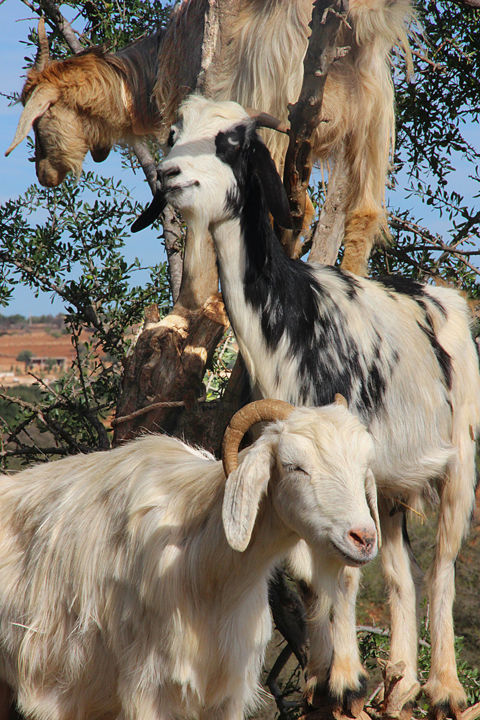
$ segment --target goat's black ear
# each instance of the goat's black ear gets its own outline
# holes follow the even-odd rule
[[[217,133],[215,140],[216,154],[222,161],[232,166],[239,156],[240,152],[245,148],[248,143],[249,139],[248,127],[244,122],[224,132],[222,131]]]
[[[137,232],[145,228],[153,223],[163,211],[167,205],[167,201],[164,194],[161,190],[157,190],[150,205],[146,208],[134,222],[131,227],[131,232]]]
[[[257,137],[252,140],[252,156],[254,160],[254,166],[260,180],[263,190],[267,206],[274,219],[281,227],[289,229],[293,226],[288,199],[284,186],[268,149],[264,143]]]

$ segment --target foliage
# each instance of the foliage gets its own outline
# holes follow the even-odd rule
[[[101,46],[107,50],[114,52],[135,40],[166,25],[174,3],[163,0],[131,0],[127,3],[117,1],[97,3],[90,0],[64,0],[61,9],[75,28],[80,27],[79,40],[84,47]],[[53,30],[49,37],[51,57],[62,58],[71,55],[71,50],[55,24],[49,21],[49,30]],[[33,65],[38,45],[36,27],[32,26],[27,37],[26,43],[31,49],[29,55],[25,57],[26,67]],[[39,15],[45,14],[41,0],[28,1],[20,0]]]
[[[29,385],[8,388],[0,395],[0,417],[5,424],[11,424],[18,418],[19,406],[11,399],[17,397],[26,402],[37,403],[41,398],[41,391],[38,387]]]
[[[24,452],[29,459],[42,457],[45,443],[57,454],[108,447],[110,443],[107,418],[114,409],[121,381],[122,364],[146,305],[156,302],[162,315],[169,307],[168,271],[165,263],[142,269],[138,258],[127,264],[123,251],[131,222],[138,215],[139,207],[123,183],[86,172],[78,181],[69,179],[58,188],[48,189],[33,185],[19,198],[7,201],[0,209],[0,305],[7,305],[17,284],[22,283],[36,292],[45,291],[64,301],[66,310],[61,326],[70,334],[76,357],[66,375],[53,384],[45,384],[40,375],[41,401],[31,406],[19,397],[19,412],[7,429],[8,444],[3,454],[3,462]],[[95,3],[67,1],[62,6],[85,47],[101,44],[112,50],[118,49],[134,39],[165,24],[171,9],[171,3],[137,0],[127,3]],[[71,49],[47,13],[52,58],[71,55]],[[25,58],[26,68],[33,63],[37,48],[36,28],[32,26],[25,44],[31,47],[31,56]],[[25,431],[29,425],[36,426],[35,441],[30,440],[25,446]],[[42,2],[26,2],[27,7],[43,15]],[[124,153],[124,164],[132,162]]]
[[[392,201],[401,193],[416,206],[421,202],[426,218],[414,217],[412,211],[391,206],[391,228],[394,242],[376,253],[372,261],[373,271],[379,273],[401,272],[419,279],[440,278],[465,289],[471,297],[478,298],[480,294],[479,248],[480,214],[477,199],[480,195],[480,146],[474,147],[468,135],[469,128],[478,126],[480,110],[478,90],[480,79],[480,46],[478,39],[479,11],[460,3],[431,0],[418,6],[417,34],[411,37],[414,65],[414,77],[407,79],[401,57],[396,60],[395,84],[397,111],[397,134],[393,176],[397,190]],[[441,232],[434,230],[440,226]]]
[[[207,372],[205,377],[206,395],[207,401],[220,399],[227,384],[236,359],[238,351],[232,330],[229,328],[222,341],[218,346],[215,352],[211,368]]]
[[[378,662],[388,660],[389,650],[389,636],[388,631],[379,628],[365,629],[360,634],[360,650],[363,661],[371,673],[378,669]],[[467,695],[468,704],[471,705],[480,701],[480,671],[462,659],[463,637],[455,637],[455,649],[459,679]],[[428,613],[420,624],[418,667],[418,676],[421,686],[427,681],[431,662],[431,650]],[[429,709],[425,698],[421,695],[417,701],[417,709],[414,714],[417,717],[427,715]]]
[[[115,406],[121,377],[122,361],[133,337],[130,328],[142,320],[145,304],[156,303],[162,312],[167,311],[170,303],[166,263],[148,269],[150,280],[134,285],[135,274],[142,270],[138,258],[127,264],[122,253],[129,225],[139,212],[138,206],[122,183],[85,173],[80,182],[69,180],[59,188],[47,189],[32,185],[23,196],[0,207],[0,226],[2,241],[0,252],[0,302],[5,305],[17,283],[26,284],[35,291],[47,291],[63,299],[66,307],[63,321],[71,336],[76,353],[72,368],[54,385],[44,386],[38,412],[26,407],[9,431],[10,444],[17,439],[24,426],[27,416],[40,427],[53,435],[60,451],[71,452],[110,445],[108,435],[102,422]],[[8,449],[4,458],[21,453],[21,444]],[[33,453],[30,446],[28,457],[40,455]]]
[[[104,45],[110,50],[115,51],[141,36],[148,34],[165,25],[170,14],[172,3],[153,0],[131,0],[127,3],[114,1],[99,3],[88,0],[81,2],[74,0],[69,0],[63,4],[73,8],[78,14],[75,23],[81,18],[85,23],[84,34],[89,44]]]
[[[16,355],[16,360],[20,362],[25,362],[27,365],[31,359],[34,355],[32,351],[31,351],[27,349],[19,352],[17,356]]]

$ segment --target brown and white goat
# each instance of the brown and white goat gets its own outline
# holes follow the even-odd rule
[[[131,141],[136,135],[155,134],[163,141],[182,100],[194,88],[201,63],[204,19],[208,0],[185,0],[178,7],[164,33],[147,38],[115,54],[93,51],[62,61],[47,62],[44,53],[39,66],[30,70],[21,96],[25,107],[11,151],[28,133],[33,121],[36,137],[37,176],[42,184],[53,186],[62,182],[67,172],[79,173],[86,153],[89,149],[96,160],[103,160],[114,143]],[[389,158],[394,142],[394,96],[390,68],[390,52],[395,43],[407,47],[405,21],[410,15],[410,0],[350,0],[349,27],[342,28],[340,42],[351,50],[333,64],[326,82],[321,123],[314,134],[316,159],[329,164],[335,173],[335,159],[344,153],[348,173],[344,267],[363,274],[372,244],[382,233],[388,233],[384,198]],[[220,33],[222,40],[210,69],[209,92],[215,99],[230,99],[272,114],[285,122],[288,118],[288,104],[296,101],[300,92],[313,0],[234,0]],[[286,144],[275,133],[265,139],[277,166],[281,170]]]
[[[114,144],[121,142],[132,142],[136,137],[154,134],[159,128],[160,116],[151,93],[157,74],[158,51],[163,33],[159,32],[141,40],[116,53],[104,53],[99,48],[62,60],[50,60],[48,43],[41,24],[39,24],[40,49],[35,66],[29,70],[21,96],[24,107],[14,139],[6,152],[7,156],[27,135],[33,126],[35,134],[35,159],[37,176],[40,183],[48,187],[54,187],[60,184],[68,173],[80,175],[85,155],[89,150],[96,163],[105,160]]]
[[[346,564],[361,565],[377,555],[377,519],[375,483],[370,468],[374,443],[364,427],[340,402],[321,409],[296,409],[286,403],[260,401],[243,408],[231,421],[224,446],[224,472],[220,461],[169,436],[149,435],[110,451],[80,455],[41,465],[0,480],[0,679],[13,689],[20,711],[31,720],[174,720],[242,720],[246,709],[255,705],[264,651],[271,634],[267,584],[277,562],[301,537],[309,543],[328,591],[333,591],[337,575]],[[253,446],[238,456],[238,443],[250,424],[273,419]]]

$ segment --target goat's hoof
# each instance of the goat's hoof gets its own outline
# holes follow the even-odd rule
[[[456,706],[449,703],[439,703],[441,704],[432,705],[429,711],[428,716],[429,720],[446,720],[446,718],[450,718],[453,720],[460,720],[462,713],[466,706]]]
[[[423,690],[429,700],[430,706],[429,716],[430,720],[443,720],[450,717],[453,720],[457,720],[461,717],[462,711],[466,708],[467,702],[466,694],[456,676],[450,682],[447,680],[440,682],[436,680],[430,680],[423,686]]]
[[[367,679],[363,674],[359,679],[359,687],[356,689],[346,688],[340,697],[332,694],[326,686],[322,686],[316,685],[306,697],[306,710],[311,713],[314,712],[324,719],[329,717],[335,720],[345,720],[348,718],[357,718],[361,715],[364,705],[366,695]],[[306,716],[310,718],[311,714]]]
[[[334,717],[338,719],[345,717],[358,718],[362,712],[365,704],[367,684],[367,679],[364,675],[359,680],[360,686],[357,690],[347,689],[345,690],[341,699],[337,699],[333,712]]]

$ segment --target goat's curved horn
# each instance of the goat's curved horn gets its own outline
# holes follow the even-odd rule
[[[282,133],[288,134],[290,130],[289,125],[281,121],[277,118],[267,113],[257,111],[251,108],[245,108],[249,116],[254,119],[257,127],[264,127],[276,130]]]
[[[270,399],[264,399],[250,403],[242,408],[232,417],[224,435],[222,447],[222,460],[226,478],[234,470],[238,467],[238,452],[239,446],[246,432],[255,424],[259,422],[266,421],[285,420],[291,413],[295,407],[285,401]]]
[[[36,57],[35,64],[35,69],[39,71],[43,70],[50,56],[49,51],[49,45],[48,40],[45,29],[45,22],[42,16],[39,21],[37,31],[38,35],[39,49]]]
[[[336,393],[334,398],[334,402],[347,408],[348,410],[348,403],[346,399],[342,394],[338,393]]]
[[[30,131],[35,120],[43,115],[48,109],[58,98],[58,90],[50,85],[38,85],[29,97],[20,117],[14,138],[11,144],[5,153],[6,156],[23,141]]]

